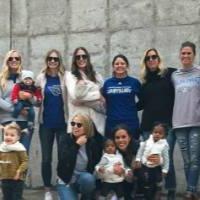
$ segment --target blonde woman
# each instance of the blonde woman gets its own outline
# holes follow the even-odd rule
[[[16,83],[20,82],[22,69],[22,58],[18,51],[16,50],[10,50],[6,55],[3,62],[2,69],[0,73],[0,123],[4,125],[9,123],[15,120],[22,130],[23,129],[27,128],[27,113],[24,109],[21,113],[17,118],[12,118],[12,113],[14,109],[13,105],[11,101],[11,94],[13,87]],[[33,131],[32,133],[30,130],[28,134],[23,134],[20,140],[27,150],[28,151],[29,149]],[[19,93],[20,99],[25,100],[32,99],[32,95],[29,93],[22,91]]]
[[[52,48],[47,54],[45,58],[45,67],[38,76],[36,80],[36,86],[40,87],[43,97],[39,113],[39,124],[40,122],[39,132],[42,154],[42,176],[45,188],[45,200],[52,200],[53,198],[50,190],[51,188],[51,184],[52,170],[51,166],[52,158],[52,150],[55,137],[58,144],[60,136],[66,132],[67,113],[65,105],[66,99],[66,95],[63,82],[64,71],[64,67],[62,63],[62,60],[60,52]]]
[[[77,115],[73,116],[70,122],[72,133],[63,135],[60,141],[58,149],[58,167],[57,165],[58,182],[57,189],[60,200],[64,200],[68,199],[73,200],[78,200],[78,194],[81,194],[81,199],[89,200],[93,199],[94,195],[95,183],[95,178],[93,174],[95,166],[100,160],[102,153],[102,143],[99,142],[95,136],[95,133],[92,120],[88,116],[80,114],[75,114]]]
[[[171,76],[175,69],[173,68],[166,68],[163,63],[161,56],[157,49],[153,48],[149,48],[151,49],[146,50],[142,59],[141,64],[141,79],[142,83],[141,92],[141,100],[139,105],[140,109],[143,109],[142,117],[141,122],[141,128],[144,141],[148,138],[151,133],[152,129],[156,122],[165,123],[168,127],[167,141],[168,141],[170,148],[170,165],[169,172],[166,178],[166,189],[168,189],[168,199],[171,200],[175,199],[175,195],[176,183],[174,167],[173,162],[173,152],[175,144],[176,138],[172,130],[172,116],[174,100],[174,88],[171,80]]]

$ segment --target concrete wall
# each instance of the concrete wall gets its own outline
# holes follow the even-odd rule
[[[79,46],[83,46],[87,48],[91,54],[93,63],[97,70],[106,77],[110,75],[111,69],[111,61],[114,55],[121,53],[127,56],[131,65],[131,74],[138,76],[139,68],[139,63],[145,49],[151,47],[155,47],[159,49],[164,57],[165,62],[167,66],[179,67],[178,52],[181,43],[186,40],[194,42],[197,46],[197,58],[196,62],[199,63],[200,33],[200,0],[171,0],[169,1],[163,0],[83,0],[8,0],[6,1],[0,1],[0,60],[2,64],[3,57],[10,47],[17,49],[22,53],[24,68],[31,69],[37,74],[43,66],[44,60],[44,56],[49,49],[55,48],[62,52],[66,69],[70,69],[71,57],[73,50]],[[28,179],[28,185],[34,187],[42,185],[40,174],[40,148],[38,140],[38,132],[36,129],[33,139],[31,151],[30,172]],[[179,190],[184,190],[184,180],[181,159],[176,150],[176,165],[178,173]],[[54,158],[54,164],[56,164],[56,158]]]

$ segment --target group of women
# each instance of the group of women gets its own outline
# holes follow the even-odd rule
[[[134,159],[137,151],[139,138],[147,139],[155,122],[161,122],[167,124],[168,128],[167,140],[170,147],[170,165],[169,172],[165,180],[165,185],[168,192],[168,200],[175,200],[176,184],[175,172],[173,162],[173,154],[176,138],[180,146],[183,157],[187,188],[184,198],[190,200],[197,199],[197,189],[200,155],[200,122],[199,109],[200,91],[198,87],[200,83],[199,78],[200,69],[193,64],[196,53],[195,46],[192,42],[184,42],[180,49],[181,69],[166,68],[158,50],[152,48],[145,51],[141,64],[141,82],[128,74],[129,68],[128,58],[120,54],[114,57],[112,64],[112,77],[104,82],[102,76],[95,71],[90,59],[90,55],[86,49],[82,47],[77,48],[73,53],[71,71],[65,71],[60,52],[54,49],[49,51],[45,58],[45,66],[36,78],[35,85],[41,89],[43,98],[39,113],[39,134],[42,156],[42,176],[45,188],[45,200],[52,200],[51,187],[51,168],[53,143],[55,137],[58,145],[57,188],[60,200],[77,200],[80,193],[82,199],[87,200],[96,198],[94,193],[101,186],[93,174],[95,165],[99,162],[102,152],[104,137],[113,138],[117,148],[122,155],[127,166],[133,168]],[[21,115],[16,119],[12,119],[13,106],[10,99],[10,95],[14,84],[20,81],[22,70],[22,56],[15,50],[11,50],[6,54],[0,75],[0,124],[6,124],[16,120],[22,129],[27,128],[26,109],[22,110]],[[125,200],[131,200],[135,188],[133,182],[124,180]],[[29,131],[27,134],[23,134],[21,140],[28,152],[33,132]],[[19,92],[20,99],[32,99],[32,95],[25,92]],[[115,174],[122,174],[122,169],[115,165],[114,170]],[[139,109],[143,111],[140,126],[138,115]]]

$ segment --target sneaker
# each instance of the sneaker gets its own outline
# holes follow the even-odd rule
[[[51,192],[49,191],[44,193],[46,194],[45,195],[44,200],[53,200],[53,197]]]

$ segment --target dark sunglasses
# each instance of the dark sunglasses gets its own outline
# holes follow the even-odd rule
[[[89,57],[88,56],[84,54],[82,55],[76,55],[75,58],[77,60],[81,60],[81,57],[84,61],[85,60]]]
[[[9,56],[8,61],[14,61],[12,60],[20,61],[20,57],[10,57]]]
[[[151,56],[147,56],[145,57],[145,61],[155,60],[159,58],[159,56],[157,55],[153,55]]]
[[[82,126],[82,123],[77,123],[73,121],[72,120],[71,125],[72,127],[77,126],[79,128],[83,127]]]
[[[51,62],[52,60],[56,62],[59,62],[59,57],[53,57],[49,56],[48,58],[47,56],[47,61]]]

